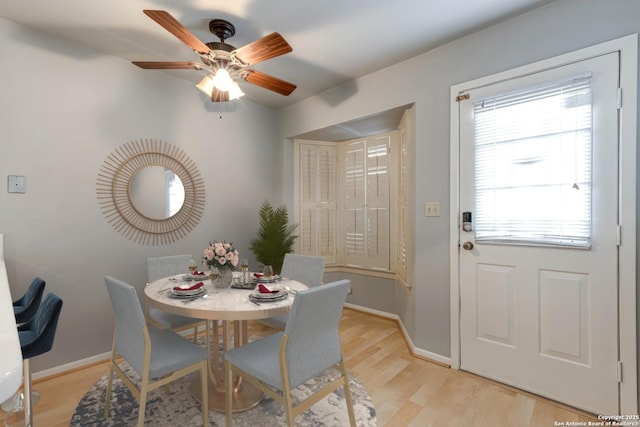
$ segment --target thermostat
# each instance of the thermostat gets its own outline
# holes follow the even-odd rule
[[[26,180],[25,176],[9,175],[8,178],[8,193],[26,193]]]

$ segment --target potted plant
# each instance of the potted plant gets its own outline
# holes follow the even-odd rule
[[[251,241],[250,248],[258,261],[264,265],[272,265],[274,272],[280,273],[285,255],[285,254],[291,252],[295,240],[298,236],[293,234],[298,224],[290,225],[286,206],[274,207],[266,200],[262,205],[259,212],[260,224],[260,228],[256,238]]]

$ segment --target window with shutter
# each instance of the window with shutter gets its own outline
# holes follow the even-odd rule
[[[345,198],[344,217],[346,238],[344,256],[344,264],[372,268],[390,270],[389,248],[390,224],[390,187],[389,152],[391,143],[389,134],[350,142],[341,146],[341,155],[344,160],[343,178]]]
[[[398,154],[398,166],[397,183],[398,187],[397,194],[397,203],[396,262],[395,269],[399,278],[403,283],[407,284],[408,280],[408,248],[409,242],[408,217],[409,213],[408,206],[408,194],[409,190],[408,171],[408,152],[407,127],[408,115],[405,113],[401,121],[399,129]]]
[[[336,147],[330,145],[308,144],[298,145],[299,228],[298,248],[300,253],[311,255],[323,255],[327,264],[336,263],[336,192],[337,188],[336,175]]]
[[[398,160],[398,145],[399,131],[393,131],[360,139],[338,142],[296,140],[294,144],[296,163],[296,220],[299,225],[296,252],[305,254],[325,256],[326,264],[352,268],[374,270],[381,274],[394,273],[396,266],[400,267],[400,276],[406,285],[408,251],[410,247],[408,236],[408,195],[410,191],[404,187],[407,180],[408,143],[405,136],[403,157]],[[404,170],[402,179],[397,176],[399,170]],[[402,197],[402,204],[397,198]]]

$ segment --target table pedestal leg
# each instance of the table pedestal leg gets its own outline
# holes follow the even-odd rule
[[[237,347],[248,342],[248,329],[246,321],[222,321],[222,348],[219,347],[220,335],[218,321],[206,321],[206,339],[208,354],[208,365],[209,369],[208,382],[209,409],[225,413],[225,383],[224,372],[223,353],[232,348],[231,343],[233,337],[233,346]],[[233,412],[241,412],[255,407],[264,397],[264,393],[237,375],[231,380],[234,382],[232,404]],[[191,387],[192,395],[200,402],[202,398],[201,393],[201,380],[198,376]],[[231,322],[234,327],[234,333],[232,338],[231,331]]]

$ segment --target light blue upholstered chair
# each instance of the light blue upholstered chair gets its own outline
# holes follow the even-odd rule
[[[191,259],[193,259],[191,255],[180,255],[156,257],[150,257],[146,259],[147,275],[147,283],[165,277],[187,272],[187,267]],[[202,323],[202,320],[191,318],[170,313],[155,307],[150,307],[145,304],[145,311],[148,323],[156,327],[162,329],[170,329],[178,331],[193,327],[194,331],[193,342],[197,343],[198,327]]]
[[[138,427],[143,427],[148,392],[158,388],[192,372],[200,370],[202,389],[202,407],[203,425],[209,426],[208,409],[207,352],[169,329],[158,329],[146,324],[136,291],[132,286],[115,278],[107,276],[105,281],[114,311],[115,327],[103,418],[108,419],[114,371],[139,401]],[[116,362],[121,356],[141,377],[140,388],[131,380]]]
[[[305,284],[309,287],[315,287],[321,285],[323,281],[325,262],[324,257],[318,256],[312,256],[287,253],[284,259],[282,269],[280,276],[284,278],[290,278]],[[277,329],[283,330],[286,324],[288,315],[263,319],[262,322]]]
[[[343,386],[351,426],[355,427],[355,417],[349,385],[349,381],[342,357],[339,330],[339,324],[343,307],[350,284],[349,280],[341,280],[317,287],[298,292],[295,297],[285,330],[225,352],[225,378],[232,378],[232,374],[238,374],[255,385],[265,393],[286,407],[287,426],[293,427],[296,416],[303,412],[336,389]],[[336,368],[341,375],[312,395],[293,406],[291,391],[305,382],[321,374],[331,368]],[[232,427],[232,381],[226,381],[226,426]]]

